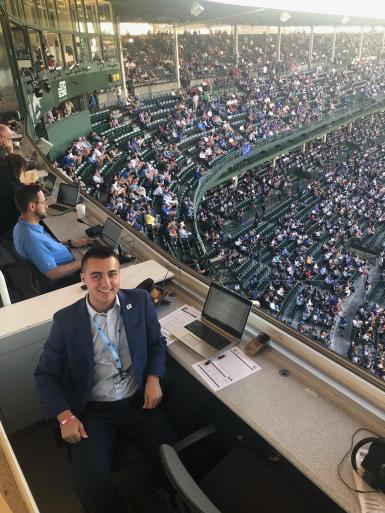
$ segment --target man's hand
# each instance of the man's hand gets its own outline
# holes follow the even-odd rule
[[[144,393],[144,400],[143,409],[155,409],[160,403],[162,399],[162,392],[158,376],[148,375],[146,383]]]
[[[82,423],[81,423],[79,419],[75,418],[75,419],[69,421],[63,426],[61,426],[61,433],[62,439],[71,444],[75,444],[79,442],[84,438],[88,438],[87,434]]]
[[[79,248],[87,246],[90,246],[94,244],[94,240],[93,240],[89,238],[81,238],[83,239],[73,240],[72,243],[72,247],[75,248]]]
[[[57,418],[60,424],[63,420],[69,419],[64,425],[60,425],[62,439],[71,444],[75,444],[79,442],[84,438],[88,438],[88,436],[81,421],[75,417],[70,419],[73,416],[71,411],[65,410],[58,415]]]

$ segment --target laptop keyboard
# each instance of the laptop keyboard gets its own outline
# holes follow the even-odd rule
[[[69,210],[71,210],[73,207],[61,205],[59,204],[53,204],[48,206],[49,209],[52,209],[64,212],[64,211]]]
[[[211,346],[217,350],[220,350],[227,346],[231,343],[230,340],[222,336],[215,331],[206,326],[205,324],[198,320],[196,320],[186,325],[185,324],[185,328],[206,342]]]

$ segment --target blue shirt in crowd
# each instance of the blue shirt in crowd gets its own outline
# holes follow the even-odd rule
[[[67,247],[50,236],[40,224],[31,224],[20,218],[18,222],[15,226],[13,232],[13,239],[16,250],[19,255],[29,260],[38,268],[40,272],[44,274],[57,267],[74,261],[74,257]]]

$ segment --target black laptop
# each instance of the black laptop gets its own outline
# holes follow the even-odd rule
[[[56,203],[48,205],[48,209],[63,212],[68,211],[74,209],[78,202],[79,192],[79,186],[61,183],[59,187]]]
[[[51,195],[52,194],[55,187],[56,182],[57,178],[53,173],[48,173],[48,175],[47,176],[43,178],[42,187],[43,192],[46,197]]]

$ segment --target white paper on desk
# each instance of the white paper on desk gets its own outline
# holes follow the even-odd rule
[[[195,318],[200,317],[200,312],[196,309],[190,305],[183,305],[175,311],[164,317],[160,321],[161,329],[162,333],[166,338],[168,346],[177,339],[173,334],[176,328],[179,328],[190,322]]]
[[[219,357],[215,358],[208,363],[206,359],[193,365],[193,369],[208,383],[213,390],[217,391],[258,371],[261,369],[256,363],[237,347],[233,347],[225,352]]]
[[[376,493],[366,493],[368,494],[358,493],[359,501],[362,513],[385,513],[385,495],[381,492]],[[361,477],[358,473],[353,470],[354,480],[355,478],[356,489],[366,491],[371,491],[372,489]],[[359,470],[360,472],[361,464],[369,449],[363,449],[361,448],[358,452],[356,458],[358,471]]]

